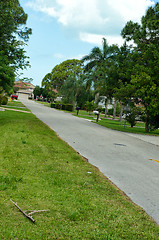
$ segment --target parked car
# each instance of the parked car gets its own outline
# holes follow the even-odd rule
[[[16,99],[17,100],[18,99],[18,95],[16,95],[12,94],[11,97],[12,100]]]

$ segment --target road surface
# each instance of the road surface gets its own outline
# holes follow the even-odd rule
[[[65,141],[84,157],[86,157],[91,164],[96,166],[106,176],[119,188],[129,196],[131,200],[140,206],[159,224],[159,138],[154,136],[154,142],[150,143],[148,136],[138,138],[133,135],[108,129],[84,119],[78,118],[67,113],[46,107],[33,101],[21,100],[35,115],[52,129]]]

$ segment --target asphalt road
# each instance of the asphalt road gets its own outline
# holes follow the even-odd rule
[[[159,224],[159,161],[159,146],[151,143],[145,139],[141,139],[134,137],[134,135],[124,133],[108,129],[84,119],[78,118],[67,113],[46,107],[33,101],[21,100],[35,115],[52,129],[65,141],[84,157],[86,157],[91,164],[96,166],[106,176],[119,188],[127,194],[131,199],[134,202],[140,206]],[[158,142],[159,138],[156,138]]]

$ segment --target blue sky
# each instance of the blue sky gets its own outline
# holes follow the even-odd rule
[[[26,51],[30,59],[31,68],[23,71],[22,77],[26,77],[34,79],[33,80],[32,84],[41,86],[41,82],[44,76],[48,73],[58,64],[59,64],[65,60],[74,58],[79,59],[83,56],[89,54],[92,48],[96,46],[101,46],[103,37],[107,38],[108,44],[116,44],[121,45],[123,41],[119,34],[127,21],[131,20],[138,23],[143,15],[144,15],[147,8],[154,5],[159,0],[20,0],[20,3],[24,10],[28,15],[27,26],[32,28],[33,33],[30,37]]]

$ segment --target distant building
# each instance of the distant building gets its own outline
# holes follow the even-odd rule
[[[18,90],[16,92],[16,96],[17,94],[19,99],[21,98],[23,99],[34,98],[34,94],[33,93],[35,86],[33,84],[20,81],[16,81],[14,85],[14,88],[15,86]]]

